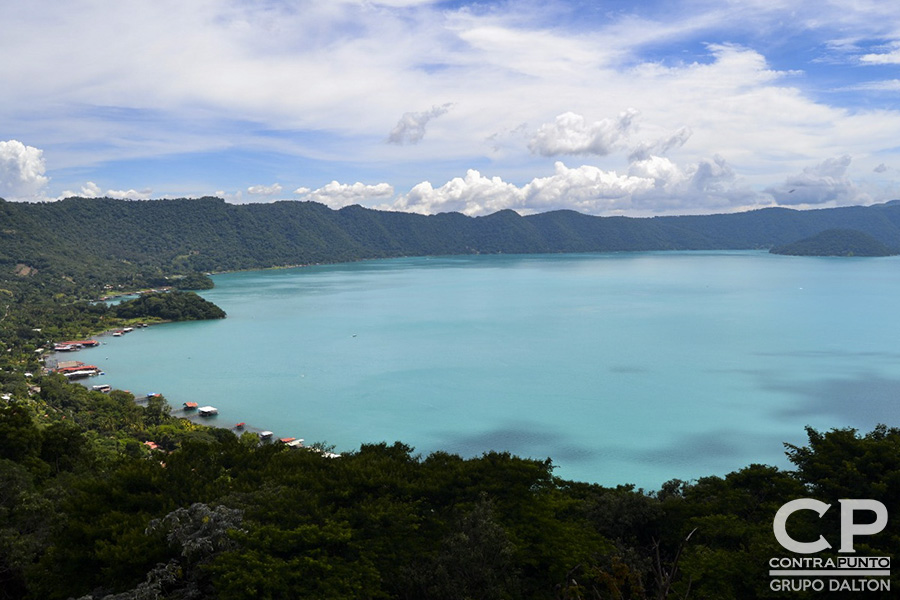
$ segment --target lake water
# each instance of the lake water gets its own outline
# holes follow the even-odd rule
[[[602,254],[412,258],[217,275],[215,289],[201,294],[227,311],[227,320],[169,324],[143,329],[80,353],[79,359],[98,363],[107,373],[87,384],[106,383],[138,393],[162,392],[175,408],[189,400],[218,407],[220,415],[211,422],[226,428],[239,421],[286,436],[335,444],[339,452],[357,449],[362,442],[403,441],[425,454],[439,449],[472,457],[493,449],[528,457],[552,459],[561,477],[605,484],[633,483],[653,490],[670,478],[688,479],[729,472],[755,462],[788,467],[782,442],[805,443],[804,425],[822,429],[851,426],[867,431],[880,422],[898,426],[900,395],[900,259],[789,258],[760,252],[676,252]]]

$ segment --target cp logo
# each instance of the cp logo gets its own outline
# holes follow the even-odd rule
[[[886,507],[880,501],[868,499],[840,499],[840,522],[841,526],[840,553],[855,553],[853,546],[854,537],[860,535],[873,535],[882,531],[888,523],[888,515]],[[810,498],[804,498],[787,502],[776,512],[773,523],[774,533],[777,541],[786,549],[792,552],[802,554],[811,554],[833,547],[822,535],[815,542],[800,542],[793,539],[786,531],[786,523],[791,514],[800,510],[812,510],[821,517],[832,505]],[[862,524],[854,522],[854,514],[858,511],[869,511],[875,514],[875,522]]]

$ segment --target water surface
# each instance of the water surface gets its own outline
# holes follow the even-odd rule
[[[336,444],[338,451],[356,450],[360,443],[401,440],[425,454],[438,449],[469,456],[496,449],[541,459],[551,457],[562,477],[608,484],[631,483],[654,489],[667,479],[723,474],[755,462],[786,466],[782,442],[804,443],[806,424],[822,429],[849,426],[867,430],[880,421],[896,426],[900,393],[900,316],[895,308],[900,292],[900,260],[787,257],[758,252],[701,252],[412,258],[217,275],[216,288],[202,293],[229,313],[224,321],[168,324],[137,331],[81,355],[101,365],[107,375],[90,380],[142,393],[162,392],[175,407],[188,400],[219,407],[219,427],[240,421],[284,435]]]

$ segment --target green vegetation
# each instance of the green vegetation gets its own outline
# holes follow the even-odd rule
[[[226,314],[221,308],[192,292],[173,291],[166,293],[143,294],[138,298],[124,302],[112,307],[111,312],[121,319],[157,319],[169,321],[178,321],[216,319],[225,318]]]
[[[900,504],[900,430],[883,426],[864,434],[851,429],[808,431],[808,445],[787,447],[793,471],[755,464],[726,476],[668,482],[655,491],[605,487],[555,478],[552,462],[492,453],[469,459],[441,452],[422,457],[400,442],[367,445],[334,460],[319,452],[260,443],[255,435],[204,427],[173,416],[163,397],[137,400],[123,390],[103,394],[43,372],[39,357],[50,342],[81,338],[122,325],[123,319],[216,318],[223,315],[193,293],[149,294],[114,307],[90,301],[103,295],[159,286],[199,289],[209,285],[207,271],[414,254],[770,247],[844,223],[895,246],[900,222],[898,204],[803,213],[776,209],[738,215],[652,219],[602,219],[566,212],[522,217],[508,211],[475,220],[453,213],[429,217],[372,211],[353,206],[336,212],[312,203],[235,206],[209,199],[148,202],[80,198],[42,205],[0,205],[0,599],[166,599],[309,598],[484,599],[815,598],[815,593],[776,593],[769,589],[769,559],[785,555],[772,534],[773,514],[787,501],[810,496],[832,505],[842,498],[871,498],[893,509]],[[837,509],[820,519],[799,514],[788,524],[795,539],[839,541]],[[860,556],[895,555],[900,547],[900,521],[892,519],[882,533],[857,540]]]
[[[176,290],[205,290],[214,288],[214,282],[209,276],[201,273],[188,273],[190,274],[172,277],[170,283]]]
[[[770,252],[775,254],[805,256],[856,256],[871,257],[896,255],[900,252],[889,247],[872,236],[861,231],[850,229],[830,229],[796,242],[772,248]]]
[[[0,202],[0,269],[12,271],[18,267],[21,279],[43,274],[58,278],[64,274],[80,285],[104,285],[112,279],[127,279],[132,288],[160,285],[178,275],[194,277],[196,273],[401,256],[485,253],[526,253],[654,250],[767,249],[837,227],[861,230],[890,247],[900,247],[900,203],[806,211],[776,208],[733,214],[653,218],[591,217],[567,210],[522,217],[510,210],[475,219],[454,212],[429,216],[379,211],[353,206],[335,211],[317,203],[284,201],[267,204],[231,205],[215,198],[143,201],[127,201],[104,198],[71,198],[58,202],[39,204]]]
[[[753,465],[724,477],[707,477],[695,482],[670,481],[651,494],[628,487],[609,488],[554,478],[551,461],[526,460],[498,452],[467,460],[444,452],[422,457],[401,443],[366,445],[337,459],[279,444],[259,444],[256,436],[203,427],[171,416],[162,397],[140,405],[125,391],[103,395],[50,374],[35,381],[41,388],[0,403],[0,598],[344,598],[643,598],[678,597],[728,599],[779,597],[768,590],[768,559],[783,555],[772,536],[772,516],[784,502],[812,496],[832,505],[839,498],[872,497],[893,508],[900,497],[900,430],[880,427],[863,436],[853,430],[809,431],[809,444],[787,449],[795,471]],[[792,534],[798,539],[839,539],[839,521],[794,518]],[[900,524],[892,520],[885,531],[858,546],[865,555],[891,555],[898,547]]]

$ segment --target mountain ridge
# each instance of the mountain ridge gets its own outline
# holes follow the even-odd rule
[[[164,273],[219,271],[418,255],[505,253],[607,252],[614,251],[767,249],[806,238],[830,228],[858,229],[890,247],[900,247],[900,203],[807,210],[773,207],[738,213],[682,216],[631,217],[600,217],[564,210],[522,216],[510,209],[475,218],[452,212],[429,215],[374,210],[355,205],[335,210],[318,203],[287,200],[264,204],[231,205],[220,198],[133,200],[74,197],[47,203],[0,202],[0,265],[7,274],[18,264],[77,273],[79,264],[101,264],[111,269]]]

